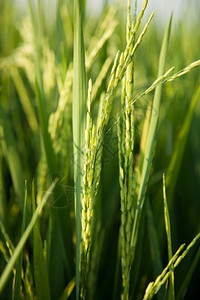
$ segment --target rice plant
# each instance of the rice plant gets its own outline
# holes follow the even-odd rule
[[[200,144],[196,137],[199,133],[199,95],[200,91],[199,70],[200,62],[198,49],[193,51],[189,44],[200,41],[200,36],[191,34],[199,24],[193,23],[188,34],[183,21],[182,27],[173,32],[173,16],[170,17],[164,33],[153,22],[155,12],[147,13],[148,0],[132,1],[110,5],[106,0],[102,13],[95,18],[87,12],[87,1],[76,0],[72,1],[59,0],[47,10],[44,2],[27,0],[27,11],[21,14],[12,2],[2,0],[0,6],[2,33],[0,39],[0,76],[1,80],[0,99],[0,269],[0,299],[151,299],[194,299],[198,297],[199,247],[200,232],[198,190],[200,178]]]

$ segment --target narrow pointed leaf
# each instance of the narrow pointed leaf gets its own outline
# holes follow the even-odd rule
[[[44,299],[49,300],[50,298],[50,292],[48,274],[47,269],[47,265],[44,257],[42,241],[39,229],[38,221],[36,220],[35,224],[33,228],[33,251],[34,269],[34,273],[36,288],[36,292],[39,300],[43,300]],[[34,188],[34,184],[33,182],[32,189],[32,201],[33,213],[35,213],[35,197]]]
[[[164,210],[165,228],[167,237],[168,253],[168,260],[170,261],[172,257],[172,248],[171,231],[170,220],[168,208],[166,192],[165,177],[164,173],[163,175],[163,192]],[[169,294],[168,298],[169,300],[173,300],[175,299],[175,295],[174,278],[174,274],[173,270],[171,270],[170,279]]]
[[[0,295],[7,281],[8,280],[14,266],[17,261],[22,250],[33,228],[42,209],[46,203],[48,199],[49,196],[55,187],[56,181],[54,181],[48,189],[45,194],[41,202],[34,213],[30,222],[26,229],[17,246],[14,251],[12,256],[9,261],[1,276],[0,281]]]
[[[131,244],[135,246],[137,239],[138,230],[141,213],[143,207],[146,189],[150,172],[151,164],[153,156],[155,145],[157,138],[156,136],[159,117],[160,106],[162,89],[162,85],[156,86],[153,102],[152,112],[151,117],[148,134],[143,164],[139,189],[137,201],[137,208],[132,231]],[[165,63],[167,52],[169,42],[171,27],[172,17],[171,17],[168,24],[163,40],[162,46],[160,54],[159,63],[158,78],[164,73],[165,67]],[[134,252],[133,257],[134,259]]]
[[[14,295],[13,299],[16,300],[20,300],[20,290],[22,274],[22,265],[23,255],[23,251],[20,252],[22,253],[20,253],[16,269],[15,285],[14,288]],[[25,182],[25,192],[24,205],[23,218],[22,222],[21,237],[24,233],[26,224],[26,218],[27,200],[27,182]]]
[[[81,221],[80,217],[81,211],[81,202],[82,168],[82,159],[84,148],[84,142],[86,122],[86,86],[85,63],[85,56],[83,35],[82,16],[82,0],[74,0],[74,45],[73,78],[73,120],[73,131],[74,153],[74,171],[75,193],[76,235],[76,294],[77,300],[79,299],[79,284],[80,280],[79,267],[80,246],[81,236]]]

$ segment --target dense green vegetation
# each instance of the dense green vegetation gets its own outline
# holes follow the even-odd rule
[[[86,14],[86,1],[77,0],[71,1],[58,0],[54,6],[46,8],[42,1],[27,0],[28,13],[22,13],[12,1],[1,0],[0,5],[0,227],[0,299],[152,299],[197,299],[199,294],[200,250],[200,200],[199,196],[200,180],[200,66],[199,48],[200,42],[199,23],[190,21],[189,27],[183,20],[174,25],[172,16],[164,31],[145,10],[148,1],[144,0],[142,10],[137,9],[137,1],[127,1],[127,5],[118,4],[110,7],[106,2],[102,13],[99,17]]]

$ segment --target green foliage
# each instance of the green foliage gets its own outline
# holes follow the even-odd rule
[[[46,262],[43,251],[43,246],[39,229],[38,221],[37,220],[33,228],[33,250],[34,270],[34,275],[36,287],[36,292],[38,299],[50,299],[50,292],[48,275]],[[33,213],[35,213],[35,199],[34,182],[32,185],[32,203]]]
[[[195,299],[199,294],[198,279],[200,253],[199,248],[200,229],[198,191],[200,183],[200,144],[197,138],[200,134],[199,119],[200,115],[199,96],[200,87],[197,81],[200,63],[198,47],[191,47],[192,43],[199,44],[200,36],[196,29],[199,24],[193,23],[187,31],[182,20],[174,32],[171,17],[164,35],[157,24],[152,24],[154,12],[144,21],[148,1],[144,0],[141,11],[137,10],[137,1],[127,1],[126,14],[124,5],[109,5],[105,0],[102,13],[97,16],[87,12],[87,1],[68,1],[60,0],[50,4],[47,10],[43,1],[27,1],[28,12],[21,13],[11,1],[0,0],[0,23],[2,30],[0,38],[0,256],[0,299],[125,299]],[[35,181],[31,196],[29,185]],[[189,245],[184,251],[184,241]]]

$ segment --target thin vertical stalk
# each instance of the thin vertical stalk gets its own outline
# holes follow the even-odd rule
[[[171,233],[171,229],[169,213],[167,201],[166,190],[165,178],[165,174],[163,174],[163,192],[164,210],[165,228],[167,237],[168,253],[168,260],[170,261],[172,258],[172,246]],[[170,277],[169,292],[168,299],[171,300],[175,300],[175,293],[174,280],[174,276],[173,265],[170,267],[171,271]]]
[[[146,189],[147,184],[150,171],[151,164],[155,148],[157,130],[159,115],[161,98],[162,90],[162,84],[156,87],[155,92],[153,103],[151,118],[149,128],[146,146],[141,176],[141,178],[138,195],[137,200],[137,205],[132,232],[131,241],[131,246],[135,249],[135,244],[136,246],[139,225],[141,213],[143,207]],[[162,46],[160,54],[159,63],[158,78],[164,73],[166,56],[169,42],[171,27],[172,17],[171,17],[168,24],[163,40]],[[132,255],[132,261],[134,258],[134,254],[135,250],[134,250]]]
[[[17,261],[16,274],[15,283],[14,287],[13,296],[13,300],[19,300],[20,298],[20,290],[22,274],[22,266],[23,256],[23,252],[21,252],[19,256],[18,263]],[[23,215],[21,231],[21,236],[22,236],[25,230],[26,223],[26,219],[27,201],[27,181],[25,181],[25,187],[24,204]]]
[[[73,132],[74,154],[74,173],[75,195],[75,203],[76,225],[76,299],[79,299],[80,272],[79,266],[80,256],[81,229],[81,198],[82,176],[82,171],[83,162],[82,164],[83,156],[82,154],[84,149],[84,139],[86,123],[86,86],[85,63],[84,41],[83,38],[82,13],[82,5],[81,0],[74,0],[74,45],[73,78],[73,104],[72,108],[73,112]]]

